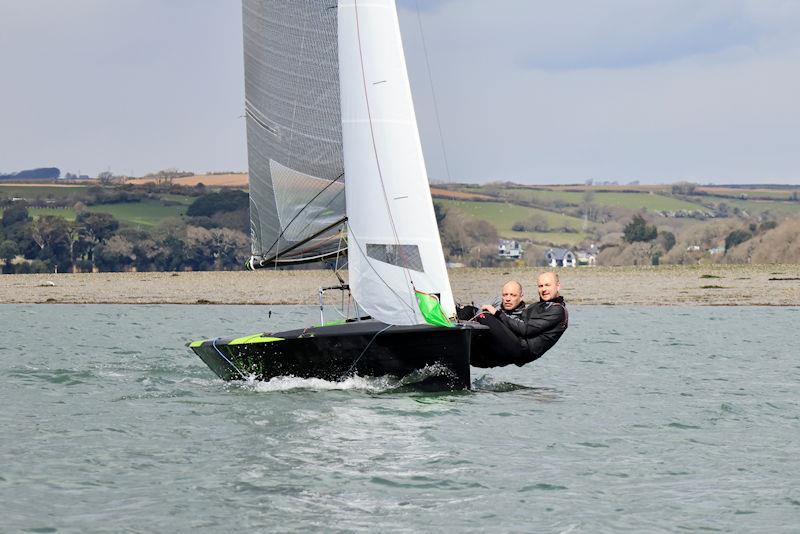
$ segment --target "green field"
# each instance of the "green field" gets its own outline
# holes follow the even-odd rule
[[[719,203],[723,203],[727,205],[731,208],[735,207],[746,210],[750,216],[763,213],[767,211],[775,215],[782,216],[793,216],[800,215],[800,202],[793,202],[746,200],[724,198],[714,197],[714,200]]]
[[[75,211],[71,208],[28,208],[29,217],[30,216],[35,219],[44,216],[58,216],[70,221],[75,221]],[[2,216],[2,208],[0,208],[0,216]]]
[[[501,237],[517,239],[529,239],[536,242],[563,244],[572,244],[585,240],[586,234],[582,231],[585,223],[582,219],[540,209],[499,202],[473,202],[449,200],[436,200],[447,209],[456,210],[470,217],[488,222],[494,226]],[[577,233],[555,232],[519,232],[511,230],[514,224],[534,216],[539,217],[546,221],[547,225],[552,228],[572,227],[580,231]]]
[[[742,195],[752,200],[763,200],[792,201],[792,196],[800,193],[800,187],[793,187],[776,189],[762,188],[756,188],[752,189],[744,188],[738,188],[719,186],[721,187],[707,186],[699,189],[712,197],[717,197],[720,199],[732,198],[737,199],[742,197]]]
[[[13,197],[31,199],[39,197],[44,199],[51,198],[55,199],[67,197],[76,193],[80,193],[87,188],[81,185],[59,186],[28,186],[0,185],[0,197]]]
[[[141,226],[152,227],[157,225],[165,219],[172,217],[181,217],[186,213],[187,205],[169,206],[165,206],[156,200],[147,200],[145,201],[136,203],[110,204],[93,206],[87,207],[91,211],[101,213],[108,213],[112,215],[122,223],[134,226]]]
[[[196,197],[192,197],[184,195],[168,194],[160,194],[160,198],[167,201],[176,202],[188,206],[193,203]]]
[[[551,204],[559,201],[569,205],[577,206],[589,201],[597,205],[611,207],[620,207],[628,209],[646,209],[650,211],[676,211],[680,210],[709,212],[710,210],[700,204],[704,197],[698,197],[698,203],[691,202],[667,195],[644,191],[639,192],[579,191],[568,191],[556,189],[517,187],[502,188],[502,196],[510,200],[516,199],[526,202],[536,202]],[[486,189],[481,186],[468,186],[459,189],[471,193],[485,193]]]
[[[109,213],[123,224],[133,226],[154,227],[166,218],[175,217],[182,217],[185,213],[187,208],[185,204],[173,206],[164,206],[157,200],[148,200],[141,202],[137,202],[117,204],[107,204],[86,207],[89,211],[101,213]],[[71,208],[28,208],[29,214],[34,218],[49,215],[59,216],[70,221],[74,221],[76,217],[75,211]],[[3,211],[0,207],[0,217]]]
[[[676,211],[680,210],[710,212],[709,210],[700,204],[686,201],[670,196],[644,192],[607,192],[585,193],[570,191],[522,189],[509,189],[507,193],[510,197],[516,197],[522,200],[549,203],[560,201],[572,205],[580,205],[588,201],[599,206],[616,207],[621,207],[629,209],[646,209],[650,211]]]

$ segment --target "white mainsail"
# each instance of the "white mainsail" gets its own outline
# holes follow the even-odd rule
[[[408,78],[397,14],[394,0],[340,0],[338,4],[338,53],[348,232],[349,283],[355,299],[361,307],[376,319],[391,324],[417,324],[425,322],[417,301],[416,291],[438,295],[444,312],[449,316],[455,315],[455,308],[434,213]]]

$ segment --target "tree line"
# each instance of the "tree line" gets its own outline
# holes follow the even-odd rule
[[[250,253],[248,233],[249,228],[248,199],[247,193],[232,190],[222,194],[210,193],[200,196],[190,205],[185,218],[167,219],[150,231],[123,226],[112,214],[90,211],[79,202],[75,207],[77,212],[74,222],[60,216],[46,215],[33,219],[25,203],[17,202],[4,209],[0,226],[0,261],[4,273],[120,271],[162,271],[239,269]]]

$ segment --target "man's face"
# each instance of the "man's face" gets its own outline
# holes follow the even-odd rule
[[[522,292],[520,286],[515,283],[508,283],[503,286],[502,293],[502,307],[506,310],[512,310],[518,306],[522,300]]]
[[[538,288],[538,292],[541,300],[545,301],[549,301],[559,296],[560,284],[557,280],[554,273],[547,272],[539,276],[537,284]]]

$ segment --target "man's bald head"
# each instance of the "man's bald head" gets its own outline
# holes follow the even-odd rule
[[[523,296],[523,292],[521,284],[516,281],[512,280],[505,283],[502,289],[501,300],[502,298],[502,309],[509,311],[514,309],[521,303]]]
[[[538,292],[541,300],[545,301],[549,301],[559,296],[560,287],[560,282],[557,273],[553,272],[545,272],[540,274],[537,281]]]

